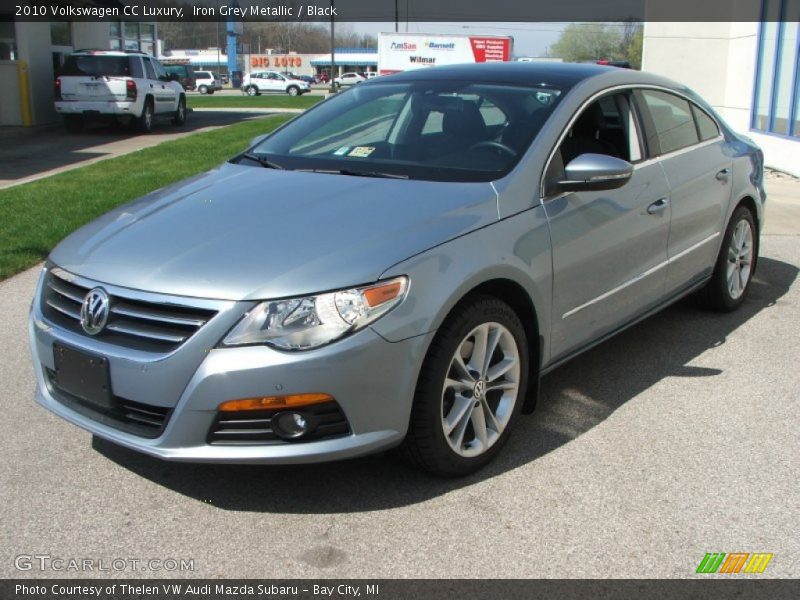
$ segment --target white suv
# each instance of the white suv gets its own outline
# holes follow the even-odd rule
[[[140,131],[148,133],[152,129],[154,117],[170,117],[174,125],[182,125],[186,119],[186,100],[183,88],[175,75],[170,75],[154,57],[138,52],[87,50],[69,56],[55,81],[55,110],[63,116],[66,128],[73,132],[79,131],[87,118],[113,118],[125,123],[133,122]]]
[[[216,73],[209,71],[195,71],[194,74],[196,82],[196,90],[202,94],[213,94],[215,91],[223,89],[221,78]]]
[[[251,96],[258,95],[262,93],[269,92],[287,93],[291,96],[296,96],[301,95],[310,91],[310,85],[305,81],[273,71],[261,71],[247,74],[244,76],[241,88],[243,92]]]

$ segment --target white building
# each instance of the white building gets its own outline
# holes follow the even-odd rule
[[[798,51],[800,4],[797,0],[763,0],[763,10],[770,22],[736,22],[734,13],[730,22],[696,23],[647,22],[644,29],[643,70],[660,74],[684,83],[704,97],[734,129],[749,136],[764,149],[766,165],[800,177],[800,57]]]
[[[54,108],[53,83],[55,75],[65,56],[79,49],[115,49],[138,50],[154,54],[157,31],[155,23],[120,22],[40,22],[0,21],[0,88],[0,125],[36,125],[56,121],[57,117]]]

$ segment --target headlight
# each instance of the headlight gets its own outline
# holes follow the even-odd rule
[[[401,303],[405,297],[408,287],[408,278],[399,277],[372,285],[311,296],[262,302],[247,313],[222,341],[224,346],[233,346],[263,343],[284,350],[302,350],[314,348],[331,342],[365,327],[379,318]]]

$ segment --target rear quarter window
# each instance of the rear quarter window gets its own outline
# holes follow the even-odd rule
[[[718,137],[720,133],[719,129],[716,123],[705,111],[693,104],[692,109],[697,125],[698,132],[701,140],[704,141]]]

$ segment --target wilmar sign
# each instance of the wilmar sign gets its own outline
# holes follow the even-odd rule
[[[469,63],[498,62],[510,61],[514,38],[507,36],[488,36],[381,33],[378,40],[378,69],[380,74],[387,74],[433,66]]]

